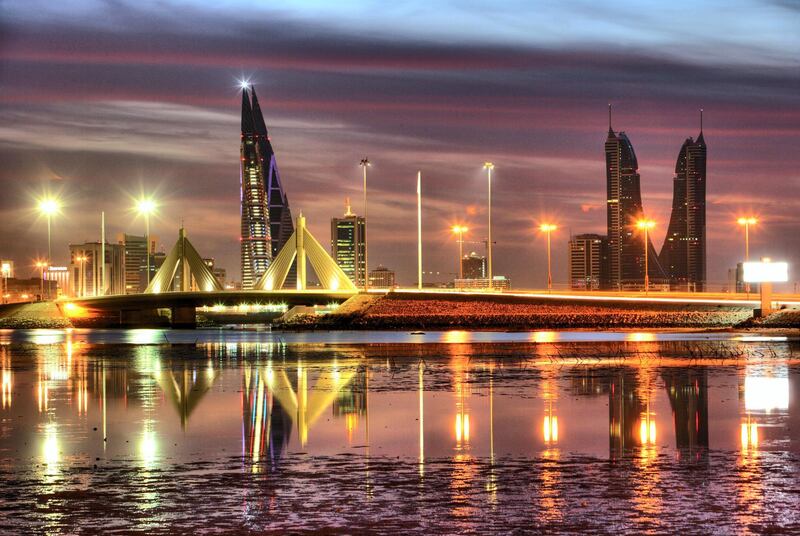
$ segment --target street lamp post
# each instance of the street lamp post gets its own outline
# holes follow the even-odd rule
[[[637,228],[644,231],[644,273],[645,293],[649,293],[649,284],[648,245],[649,242],[648,237],[649,230],[655,227],[655,221],[647,219],[641,219],[636,222]]]
[[[494,168],[494,164],[490,162],[485,162],[483,168],[487,170],[488,190],[488,231],[487,254],[487,267],[490,290],[493,278],[492,247],[492,225],[491,209],[492,205],[491,201],[492,185],[492,172]]]
[[[756,225],[758,222],[757,218],[751,216],[749,217],[742,217],[738,218],[737,222],[739,225],[744,227],[745,233],[745,256],[744,261],[749,263],[749,227],[752,225]],[[749,296],[750,288],[749,282],[745,282],[745,291]]]
[[[548,292],[552,291],[552,283],[551,260],[551,233],[557,229],[557,225],[545,223],[539,226],[540,231],[546,233],[547,243],[547,284]]]
[[[458,235],[458,239],[457,241],[459,246],[458,275],[458,279],[463,279],[463,234],[468,231],[468,227],[462,226],[457,225],[452,227],[452,232]]]
[[[155,210],[156,206],[155,202],[151,199],[141,199],[137,204],[137,209],[139,213],[143,215],[145,219],[146,235],[146,286],[148,286],[150,282],[150,260],[151,254],[150,250],[151,246],[149,216]]]
[[[367,225],[368,225],[367,218],[367,168],[371,165],[367,157],[366,157],[361,160],[359,164],[362,168],[363,174],[363,183],[364,219],[364,287],[365,291],[368,291],[369,280],[368,263],[368,256]]]

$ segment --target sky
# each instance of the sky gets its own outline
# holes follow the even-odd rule
[[[303,212],[314,235],[328,244],[331,218],[343,214],[345,198],[350,196],[355,212],[363,212],[359,160],[369,157],[370,264],[396,269],[400,284],[412,284],[416,276],[416,171],[423,175],[424,268],[445,281],[457,271],[457,244],[449,229],[455,222],[470,227],[464,249],[482,252],[487,229],[485,160],[495,162],[492,211],[495,273],[510,276],[513,287],[544,287],[546,280],[545,240],[535,229],[544,220],[560,225],[553,237],[553,273],[556,286],[567,282],[567,242],[571,233],[606,233],[604,144],[608,126],[607,105],[613,105],[613,127],[629,135],[639,158],[644,211],[659,224],[651,234],[658,250],[669,220],[675,161],[684,139],[699,135],[699,109],[704,109],[704,135],[708,148],[708,280],[713,291],[727,284],[727,270],[744,256],[743,236],[734,219],[752,213],[761,219],[751,235],[751,255],[790,261],[790,279],[800,282],[800,17],[800,3],[791,1],[661,2],[556,2],[420,1],[391,3],[363,1],[245,2],[97,1],[50,2],[5,0],[0,7],[0,257],[14,259],[21,277],[47,248],[46,223],[35,211],[37,197],[58,194],[65,206],[53,222],[53,264],[68,262],[67,244],[100,239],[100,211],[106,212],[107,236],[144,232],[144,222],[131,209],[137,197],[152,194],[161,205],[150,225],[166,249],[174,242],[181,221],[198,250],[239,279],[239,169],[240,79],[252,82],[259,97],[293,213]]]

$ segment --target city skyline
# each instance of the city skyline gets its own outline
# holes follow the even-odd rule
[[[548,43],[516,36],[501,43],[488,39],[485,28],[470,38],[458,31],[446,45],[398,28],[392,43],[369,32],[353,42],[351,32],[298,11],[287,16],[282,29],[248,47],[276,53],[232,52],[242,38],[231,31],[243,23],[231,14],[220,16],[218,37],[187,56],[184,33],[165,29],[167,18],[155,16],[155,25],[164,30],[158,51],[146,44],[141,25],[132,24],[117,36],[125,46],[98,46],[95,53],[75,44],[79,35],[101,45],[111,38],[108,30],[71,14],[57,32],[54,8],[8,10],[2,54],[4,92],[0,105],[5,128],[0,136],[0,155],[6,164],[0,175],[3,234],[0,244],[4,257],[17,258],[18,271],[47,247],[32,207],[45,186],[63,190],[66,206],[54,229],[54,261],[68,243],[99,238],[99,209],[107,210],[108,237],[120,232],[142,234],[143,223],[128,212],[128,196],[154,192],[165,205],[153,222],[155,233],[170,237],[183,219],[199,248],[235,274],[238,263],[238,187],[235,167],[239,78],[256,84],[281,164],[281,178],[294,207],[311,216],[311,232],[325,237],[325,223],[340,211],[340,199],[360,193],[358,159],[370,153],[370,261],[395,268],[402,284],[413,283],[415,232],[402,226],[405,213],[414,207],[414,173],[421,168],[425,179],[425,270],[450,270],[455,247],[448,229],[456,220],[469,224],[471,242],[486,238],[483,161],[497,164],[494,180],[495,272],[509,276],[516,287],[544,287],[546,271],[537,223],[545,219],[560,224],[553,236],[553,275],[556,283],[566,283],[568,233],[605,233],[602,140],[607,102],[614,103],[615,121],[628,133],[639,157],[644,207],[657,224],[652,233],[653,244],[662,244],[670,219],[675,147],[695,132],[698,109],[706,109],[705,133],[709,136],[708,287],[724,285],[727,270],[743,257],[743,240],[735,218],[755,213],[762,223],[752,232],[751,253],[800,264],[800,237],[790,231],[800,225],[800,184],[797,177],[798,101],[795,39],[782,32],[781,25],[798,18],[796,11],[771,4],[760,13],[762,25],[774,25],[779,38],[739,33],[736,60],[723,59],[713,39],[696,42],[694,58],[680,46],[671,57],[636,34],[625,46],[597,26],[595,51],[587,53],[585,44],[560,38]],[[289,53],[292,31],[305,30],[310,43]],[[661,38],[674,41],[675,28],[665,25]],[[210,44],[223,53],[203,55]],[[50,72],[47,84],[36,73]],[[382,18],[377,28],[392,26]],[[67,58],[59,49],[76,51]]]

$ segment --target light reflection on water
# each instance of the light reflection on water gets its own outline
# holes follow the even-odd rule
[[[108,493],[128,495],[133,507],[107,513],[120,527],[153,529],[188,522],[181,493],[193,496],[193,508],[214,509],[235,528],[293,527],[302,522],[297,511],[315,505],[308,527],[332,526],[344,515],[350,528],[368,528],[374,515],[390,516],[399,528],[452,530],[487,527],[486,510],[508,526],[637,531],[676,528],[699,517],[733,528],[772,521],[785,528],[797,525],[800,506],[800,406],[800,367],[794,342],[723,340],[691,351],[665,334],[625,334],[609,343],[585,343],[556,332],[524,334],[526,344],[459,344],[482,338],[471,332],[443,332],[436,337],[441,344],[375,344],[303,345],[267,338],[258,342],[221,342],[167,345],[160,330],[138,330],[123,337],[146,345],[107,345],[85,342],[99,335],[75,330],[45,335],[57,344],[0,345],[3,396],[0,414],[0,469],[5,480],[17,482],[2,495],[21,527],[60,531],[73,525],[98,523],[88,506]],[[713,492],[722,509],[697,512],[697,486]],[[256,515],[267,508],[274,526]],[[405,504],[387,513],[387,505],[400,500]],[[51,500],[73,494],[76,500]],[[358,501],[349,507],[342,496]],[[723,514],[736,505],[734,517]]]

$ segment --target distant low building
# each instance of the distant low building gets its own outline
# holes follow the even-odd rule
[[[57,291],[58,295],[67,295],[70,291],[70,281],[69,277],[70,271],[68,267],[64,266],[48,266],[44,273],[45,279],[48,281],[55,281],[57,286]]]
[[[739,262],[736,267],[728,270],[728,283],[727,292],[742,293],[747,292],[747,285],[744,280],[743,263]],[[759,287],[758,283],[750,283],[749,288],[750,292],[759,293]]]
[[[465,279],[456,279],[454,282],[454,288],[459,289],[468,290],[473,289],[477,290],[484,289],[484,290],[489,289],[501,291],[508,290],[510,289],[510,279],[504,276],[501,275],[495,276],[491,280],[487,278]]]
[[[8,303],[14,303],[36,301],[50,297],[56,298],[57,292],[57,283],[54,281],[43,280],[41,276],[28,279],[9,278],[5,280],[6,286],[3,302]]]
[[[392,288],[396,287],[396,275],[394,271],[380,265],[375,269],[370,271],[369,278],[369,286],[375,288]]]

